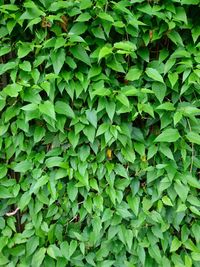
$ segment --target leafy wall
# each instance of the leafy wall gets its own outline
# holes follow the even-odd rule
[[[127,0],[117,1],[95,0],[69,0],[65,1],[51,0],[0,0],[0,137],[0,265],[10,267],[68,266],[127,267],[141,266],[152,267],[191,267],[200,265],[200,209],[199,188],[200,102],[200,42],[199,0]]]

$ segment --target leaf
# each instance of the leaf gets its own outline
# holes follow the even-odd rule
[[[116,174],[126,178],[128,178],[128,174],[126,169],[125,169],[123,165],[119,164],[117,164],[114,170],[115,170]]]
[[[45,128],[37,126],[35,129],[34,134],[34,142],[37,143],[38,142],[44,137],[45,133]]]
[[[52,258],[57,259],[58,257],[62,257],[62,254],[60,250],[55,244],[51,244],[47,249],[47,254]]]
[[[136,50],[136,48],[135,44],[129,41],[120,41],[122,42],[118,42],[114,44],[114,48],[127,51],[127,52],[131,52]]]
[[[85,49],[80,45],[76,45],[76,46],[70,48],[70,50],[73,56],[77,59],[85,63],[90,66],[91,66],[90,58],[89,58],[88,54],[87,54]]]
[[[54,49],[56,50],[57,49],[64,46],[66,42],[66,40],[62,37],[58,37],[56,40]]]
[[[110,22],[114,22],[114,21],[113,17],[105,12],[100,12],[98,15],[98,17],[102,19],[103,20],[109,21]]]
[[[30,194],[33,193],[37,192],[36,191],[47,183],[49,179],[47,175],[45,175],[43,176],[37,180],[35,184],[31,187],[30,192]]]
[[[142,70],[141,70],[137,68],[134,68],[130,69],[126,75],[125,79],[129,80],[130,81],[138,80],[141,76],[142,74]]]
[[[79,35],[83,34],[86,30],[87,28],[86,24],[81,22],[77,22],[79,23],[74,23],[72,27],[68,33],[70,35]]]
[[[200,35],[200,26],[195,26],[192,30],[192,36],[194,43],[196,42]]]
[[[112,122],[116,109],[116,104],[114,102],[110,101],[111,102],[106,102],[106,111],[108,115],[108,116]]]
[[[56,157],[51,157],[46,160],[45,163],[48,168],[57,167],[59,167],[61,162],[63,162],[63,158],[58,156],[54,156]]]
[[[31,169],[32,167],[32,163],[30,161],[26,160],[24,161],[22,161],[16,164],[13,169],[14,169],[15,172],[20,172],[24,173]]]
[[[174,157],[170,148],[166,145],[162,143],[161,144],[159,148],[159,149],[161,152],[162,153],[168,158],[172,160],[174,160]]]
[[[29,203],[31,199],[31,195],[27,190],[21,197],[19,202],[18,205],[21,211],[23,211],[23,210]]]
[[[180,137],[180,135],[177,129],[167,129],[163,131],[154,141],[155,142],[176,142]]]
[[[55,111],[56,113],[65,115],[70,118],[75,118],[75,116],[74,112],[70,106],[66,103],[62,101],[57,101],[55,104]]]
[[[117,101],[118,99],[120,103],[121,102],[124,106],[129,107],[130,105],[128,98],[123,94],[121,93],[116,96]]]
[[[71,257],[75,251],[77,247],[77,245],[78,245],[76,240],[72,240],[70,243],[69,248],[69,257]]]
[[[24,61],[20,64],[19,65],[20,69],[25,70],[23,71],[30,72],[31,70],[31,65],[29,61]]]
[[[96,128],[97,128],[97,116],[96,111],[92,110],[87,110],[86,112],[86,116],[89,122]]]
[[[17,97],[20,91],[22,91],[23,87],[21,85],[17,84],[10,84],[6,86],[3,90],[3,92],[7,95],[11,97]]]
[[[107,61],[107,66],[113,70],[115,70],[115,71],[124,73],[124,70],[122,64],[120,64],[114,57],[114,59],[109,61],[108,63]]]
[[[199,180],[198,180],[194,177],[192,175],[188,175],[186,176],[188,184],[192,187],[200,189],[200,184]]]
[[[170,251],[171,252],[177,251],[180,247],[182,244],[183,243],[176,238],[178,237],[175,237],[172,242],[171,244]]]
[[[189,190],[189,188],[185,185],[184,185],[178,180],[177,180],[174,185],[174,188],[176,192],[182,201],[184,202],[186,201]]]
[[[97,65],[93,66],[92,66],[89,71],[88,74],[88,78],[91,79],[91,78],[96,76],[100,74],[102,70],[100,66],[95,66]]]
[[[46,248],[42,247],[41,248],[37,250],[35,254],[33,255],[32,260],[31,262],[32,266],[39,267],[41,266],[45,256],[46,252]]]
[[[80,4],[80,9],[83,10],[84,10],[91,7],[92,5],[92,1],[90,0],[83,0],[85,1],[81,1]]]
[[[39,111],[43,114],[50,117],[55,120],[56,119],[55,114],[54,106],[53,103],[48,100],[46,101],[42,104],[39,104]]]
[[[169,73],[168,76],[170,82],[172,87],[173,88],[178,80],[178,73],[176,72],[172,73]]]
[[[177,44],[183,46],[184,46],[182,39],[180,35],[177,31],[173,30],[174,31],[170,31],[167,35],[171,41],[175,43],[177,46]]]
[[[101,48],[98,56],[98,61],[99,61],[103,58],[111,54],[112,54],[112,47],[105,46]]]
[[[19,48],[17,54],[18,52],[18,58],[22,58],[29,54],[31,52],[33,48],[32,44],[26,43],[22,43],[24,44],[21,44]]]
[[[164,83],[163,79],[162,77],[156,69],[151,68],[147,68],[145,72],[146,72],[147,76],[154,80],[159,82]]]
[[[162,84],[158,82],[154,82],[152,85],[152,90],[154,93],[156,97],[159,101],[161,103],[162,103],[164,98],[166,94],[166,85],[164,84]]]
[[[54,50],[51,54],[51,58],[53,66],[54,72],[57,74],[59,74],[61,70],[62,66],[63,67],[65,60],[65,51],[62,47],[61,49],[59,49],[55,51]]]
[[[165,205],[169,206],[173,206],[173,203],[172,203],[170,198],[168,196],[164,196],[162,199],[162,201]]]
[[[167,103],[164,103],[160,105],[157,107],[156,108],[156,109],[165,110],[174,111],[175,109],[174,105],[170,102],[165,102]]]
[[[186,136],[187,139],[192,143],[200,145],[200,135],[194,132],[189,132]]]

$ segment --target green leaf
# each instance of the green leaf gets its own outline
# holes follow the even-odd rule
[[[108,115],[108,116],[112,122],[116,109],[116,104],[115,103],[111,101],[112,102],[106,102],[106,111]]]
[[[75,118],[75,116],[74,112],[70,106],[66,103],[62,101],[57,101],[55,104],[55,111],[56,113],[65,115],[70,118]]]
[[[172,103],[168,102],[164,103],[160,105],[157,107],[156,108],[156,109],[165,110],[174,111],[175,109],[174,105]]]
[[[21,45],[20,46],[18,50],[18,58],[22,58],[26,56],[27,55],[32,51],[33,47],[31,43],[29,44],[30,43],[25,43]]]
[[[98,17],[102,19],[103,20],[109,21],[110,22],[114,22],[114,21],[113,17],[105,12],[100,12],[98,15]]]
[[[108,67],[115,71],[124,73],[124,70],[122,64],[120,64],[114,57],[114,59],[108,62],[107,63],[107,67]]]
[[[97,128],[97,116],[96,111],[92,110],[87,110],[86,112],[86,116],[89,122],[96,128]]]
[[[168,196],[164,196],[162,199],[162,201],[165,205],[169,206],[173,206],[173,203],[172,203],[170,198]]]
[[[174,160],[174,157],[170,148],[166,145],[162,143],[161,144],[159,148],[159,152],[160,150],[161,152],[162,153],[168,158],[172,160]]]
[[[79,35],[83,34],[86,30],[87,28],[86,24],[81,22],[77,22],[79,23],[74,23],[72,27],[68,33],[70,35]]]
[[[161,103],[162,103],[164,98],[166,94],[166,85],[164,84],[162,84],[158,82],[154,82],[152,85],[152,89],[156,97],[159,101]]]
[[[194,132],[189,132],[186,136],[187,139],[192,143],[200,145],[200,135]]]
[[[14,169],[15,172],[20,172],[24,173],[31,169],[32,167],[32,163],[30,161],[26,160],[24,161],[22,161],[16,164],[13,169]]]
[[[34,142],[36,143],[40,141],[45,135],[45,128],[37,126],[36,128],[35,126],[34,137]]]
[[[80,45],[76,45],[76,46],[70,48],[70,50],[73,56],[77,59],[85,63],[90,66],[91,66],[90,58],[89,58],[88,54],[87,54],[85,49]]]
[[[186,201],[189,190],[189,188],[185,185],[184,185],[178,180],[177,180],[174,185],[174,188],[176,192],[182,201],[184,202]]]
[[[31,195],[27,190],[21,197],[19,202],[18,205],[21,211],[28,205],[31,199]]]
[[[55,114],[54,106],[53,103],[48,100],[46,101],[42,104],[39,104],[39,111],[43,114],[50,117],[55,120],[56,119]]]
[[[20,69],[25,70],[23,71],[30,72],[31,70],[31,65],[29,61],[24,61],[20,64],[19,65]]]
[[[62,254],[59,248],[54,244],[50,245],[47,249],[47,254],[52,258],[57,259],[58,257],[62,257]]]
[[[35,184],[31,187],[30,192],[30,193],[34,193],[40,188],[46,184],[48,182],[49,178],[47,175],[45,175],[43,176],[37,180]]]
[[[68,134],[68,137],[70,142],[74,149],[78,144],[80,135],[79,137],[79,134],[75,134],[74,131],[70,131]]]
[[[54,71],[57,74],[59,74],[61,70],[62,66],[63,67],[65,60],[65,50],[63,49],[59,49],[57,50],[52,52],[51,57],[52,62]]]
[[[121,93],[117,95],[116,98],[119,102],[121,102],[124,106],[129,107],[130,105],[128,98],[123,94]]]
[[[168,76],[170,82],[172,87],[173,88],[178,80],[178,73],[176,72],[172,73],[169,73]]]
[[[188,184],[192,187],[200,189],[200,184],[199,180],[198,180],[194,177],[192,175],[188,175],[186,176]]]
[[[39,267],[41,266],[45,256],[46,252],[46,248],[42,247],[41,248],[37,250],[35,254],[33,255],[32,260],[31,262],[32,266]]]
[[[11,97],[17,97],[20,91],[22,91],[23,87],[21,85],[17,84],[10,84],[6,86],[3,90],[3,92],[7,95]]]
[[[103,58],[111,54],[112,54],[112,47],[106,46],[105,46],[101,48],[99,52],[98,58],[98,62],[99,61]]]
[[[69,257],[71,257],[75,251],[77,247],[77,245],[78,245],[76,240],[72,240],[70,243],[69,248]]]
[[[145,72],[146,72],[147,76],[154,80],[159,82],[164,83],[163,79],[159,72],[155,69],[151,68],[147,68]]]
[[[126,79],[130,81],[138,80],[141,76],[142,74],[142,70],[141,70],[137,68],[131,68],[128,72],[125,78]]]
[[[177,31],[173,30],[174,31],[171,31],[167,34],[170,40],[176,44],[177,46],[177,44],[183,46],[184,46],[182,39],[180,35]]]
[[[80,4],[80,9],[83,10],[84,10],[91,7],[92,5],[92,1],[90,0],[83,0],[85,1],[81,1]]]
[[[89,71],[88,74],[88,78],[91,79],[91,78],[96,76],[100,74],[102,70],[100,66],[95,66],[97,65],[93,66],[92,66]]]
[[[59,167],[61,162],[63,162],[63,158],[58,156],[54,156],[56,157],[51,157],[46,160],[45,163],[48,168],[57,167]]]
[[[114,44],[114,48],[121,50],[128,51],[126,52],[131,52],[136,50],[136,48],[135,44],[129,41],[120,41],[122,42],[118,42]]]
[[[175,237],[172,242],[171,244],[170,251],[171,252],[177,251],[180,247],[182,244],[181,240],[180,242],[177,237]]]
[[[180,135],[177,129],[167,129],[163,131],[154,141],[155,142],[176,142],[180,137]]]
[[[56,40],[54,49],[57,49],[64,46],[66,42],[66,40],[62,37],[58,37]]]

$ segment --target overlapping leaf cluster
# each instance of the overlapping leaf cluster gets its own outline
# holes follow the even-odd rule
[[[1,77],[0,106],[0,155],[0,266],[15,267],[63,266],[132,267],[136,266],[183,267],[200,266],[200,207],[199,190],[200,100],[200,47],[199,0],[123,0],[119,1],[97,0],[36,0],[0,0],[0,73]]]

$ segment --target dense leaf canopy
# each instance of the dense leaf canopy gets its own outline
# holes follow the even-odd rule
[[[40,266],[63,267],[67,266],[128,267],[200,267],[200,200],[199,196],[200,140],[200,19],[200,0],[194,0],[62,0],[0,0],[0,149],[0,266],[15,267]]]

